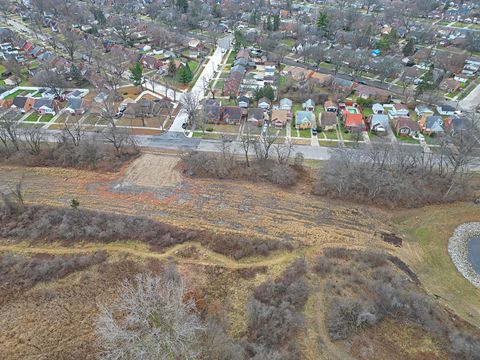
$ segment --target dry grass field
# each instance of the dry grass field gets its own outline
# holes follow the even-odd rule
[[[295,189],[286,190],[264,183],[185,178],[179,170],[176,157],[171,155],[145,154],[117,173],[101,173],[68,169],[2,167],[0,173],[0,190],[12,188],[22,177],[26,203],[67,207],[73,198],[78,199],[81,208],[130,215],[141,215],[184,229],[206,230],[216,234],[237,235],[261,239],[281,239],[293,244],[293,251],[280,250],[267,257],[251,257],[238,260],[210,251],[193,241],[171,247],[164,252],[154,252],[145,244],[132,241],[101,244],[80,243],[74,246],[30,244],[26,242],[0,241],[0,254],[7,251],[28,256],[35,254],[59,255],[91,253],[99,248],[110,254],[106,262],[69,275],[59,280],[39,284],[19,294],[0,306],[0,354],[7,359],[93,359],[96,349],[94,327],[98,303],[113,297],[119,281],[141,271],[158,271],[166,261],[175,261],[188,284],[201,290],[208,307],[222,307],[228,315],[230,336],[242,336],[246,330],[245,307],[249,292],[265,280],[279,275],[294,258],[302,256],[311,261],[327,247],[337,247],[384,251],[398,256],[416,272],[425,290],[470,323],[480,326],[480,290],[474,288],[459,275],[449,260],[446,243],[452,230],[460,223],[480,218],[480,207],[464,203],[411,210],[391,211],[311,196],[307,179]],[[448,358],[435,341],[418,326],[387,320],[370,329],[363,330],[348,340],[332,342],[328,336],[324,319],[325,299],[318,276],[312,273],[308,277],[311,287],[317,289],[309,298],[305,311],[307,323],[306,336],[299,340],[307,359],[439,359]],[[404,241],[401,248],[382,241],[381,232],[397,233]]]

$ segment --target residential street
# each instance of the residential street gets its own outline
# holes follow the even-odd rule
[[[214,52],[205,66],[202,72],[196,81],[190,92],[195,94],[201,99],[203,99],[205,94],[205,90],[204,86],[205,82],[209,82],[213,79],[216,68],[221,64],[223,56],[230,46],[231,42],[231,35],[226,37],[219,40],[216,48]],[[174,120],[169,130],[171,132],[183,132],[182,124],[186,122],[188,118],[186,112],[180,111]],[[179,97],[180,102],[185,93],[182,93]]]

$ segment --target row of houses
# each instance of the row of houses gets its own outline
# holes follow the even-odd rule
[[[0,97],[0,107],[15,110],[21,113],[26,113],[32,110],[40,114],[48,114],[55,115],[63,109],[72,114],[78,115],[82,114],[86,111],[87,105],[83,98],[89,90],[77,90],[67,91],[61,99],[55,96],[50,92],[44,89],[38,88],[18,87],[4,93]],[[13,97],[8,96],[11,94],[18,94]],[[66,101],[66,105],[62,104]]]

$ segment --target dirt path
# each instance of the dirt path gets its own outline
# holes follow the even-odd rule
[[[300,250],[288,252],[282,252],[275,254],[267,258],[252,258],[237,261],[221,254],[212,251],[206,248],[199,243],[192,241],[170,247],[165,252],[161,253],[154,252],[148,249],[146,245],[138,243],[87,244],[74,247],[68,247],[56,244],[48,245],[38,245],[32,246],[27,243],[11,244],[0,244],[0,252],[8,252],[32,254],[38,254],[36,253],[55,255],[83,254],[103,250],[110,253],[127,254],[141,258],[149,258],[161,260],[172,258],[176,260],[180,263],[207,266],[220,266],[229,269],[241,269],[245,268],[269,266],[290,262],[294,259],[300,256],[311,255],[323,248],[333,247],[337,245],[333,243],[326,243],[319,247],[311,248],[304,248]],[[182,251],[190,249],[191,247],[195,247],[196,251],[195,257],[182,256]],[[365,246],[351,246],[350,249],[365,249]]]

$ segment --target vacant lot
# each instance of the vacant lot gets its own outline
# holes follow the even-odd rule
[[[146,269],[156,272],[168,258],[177,262],[188,283],[202,291],[208,306],[219,307],[229,316],[229,334],[239,337],[246,334],[245,304],[250,291],[268,278],[278,276],[296,256],[305,256],[308,260],[328,247],[383,250],[398,256],[415,271],[427,292],[473,324],[480,325],[480,291],[474,288],[457,273],[448,256],[446,244],[452,230],[462,222],[476,220],[480,217],[480,207],[463,203],[446,207],[438,206],[406,211],[390,211],[312,196],[308,179],[304,179],[295,189],[286,190],[262,183],[185,178],[177,167],[178,156],[152,154],[143,155],[118,173],[110,174],[55,168],[2,167],[0,173],[0,190],[9,190],[23,177],[26,203],[67,207],[73,198],[78,199],[81,208],[124,214],[142,215],[186,229],[204,229],[220,234],[234,234],[257,239],[281,239],[293,244],[293,251],[278,251],[267,257],[251,257],[237,261],[209,250],[194,241],[171,247],[162,253],[154,252],[145,244],[130,241],[105,244],[79,244],[73,247],[0,242],[0,252],[9,251],[27,256],[40,253],[59,256],[76,255],[104,250],[110,255],[106,262],[69,275],[62,279],[38,284],[22,293],[0,308],[0,352],[8,359],[49,358],[93,359],[96,348],[94,330],[98,303],[115,296],[115,285],[123,279]],[[323,321],[324,302],[322,292],[317,296],[310,297],[306,307],[307,335],[300,342],[308,359],[363,358],[386,358],[432,359],[444,357],[435,340],[418,327],[392,322],[382,323],[341,343],[329,341]],[[402,248],[383,242],[381,235],[384,231],[398,234],[403,240]],[[393,335],[387,346],[383,346],[386,338],[378,334],[384,331]],[[311,276],[311,286],[315,286],[315,278]]]

